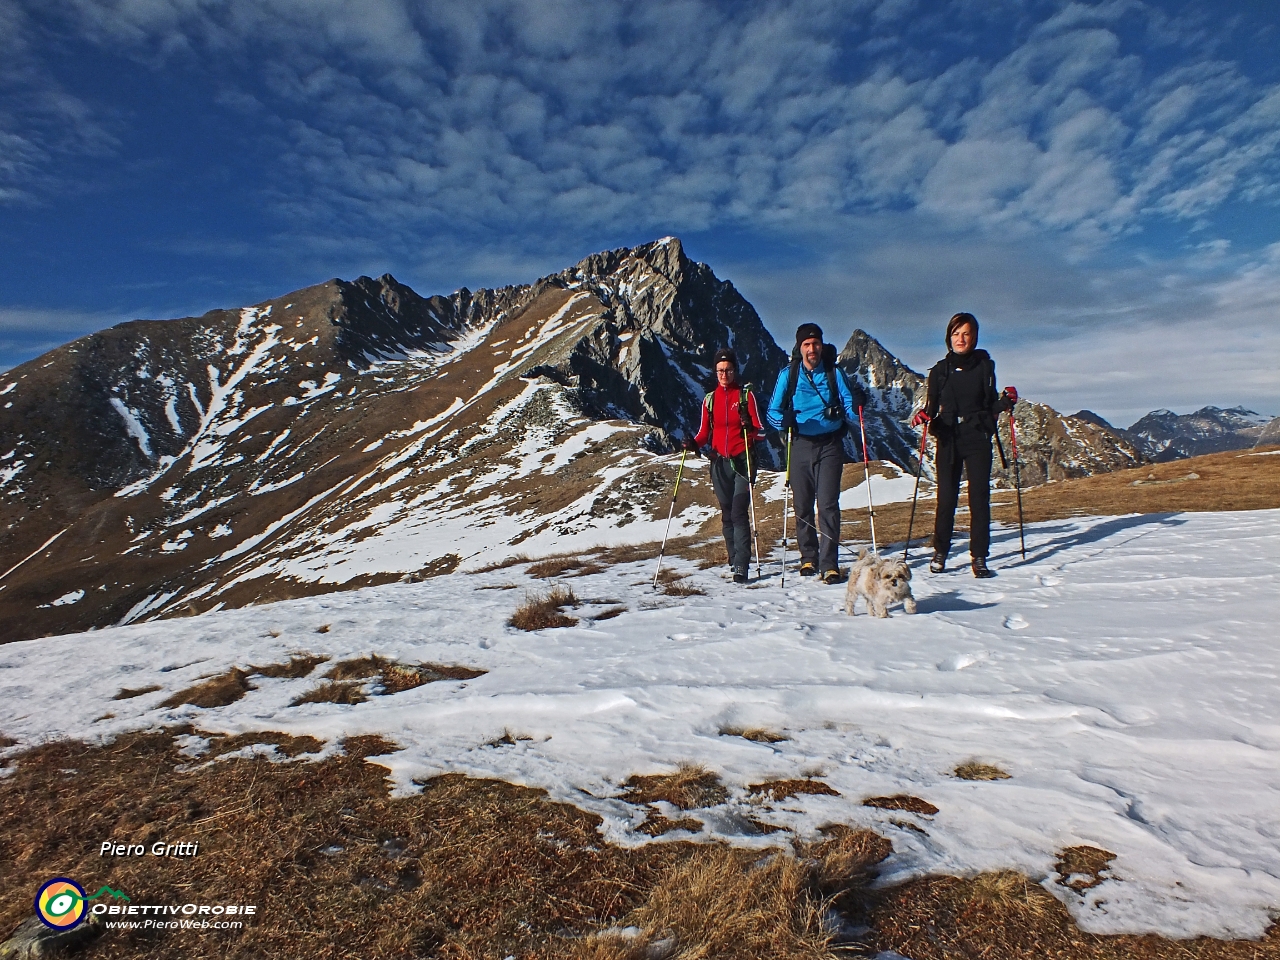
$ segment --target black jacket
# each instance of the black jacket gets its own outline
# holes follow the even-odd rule
[[[985,350],[975,349],[970,354],[960,355],[950,352],[929,371],[925,411],[931,418],[930,432],[941,442],[985,439],[987,445],[995,432],[998,415],[1011,409],[1013,404],[997,391],[994,361]]]

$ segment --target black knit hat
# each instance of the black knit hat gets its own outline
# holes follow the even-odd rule
[[[807,322],[801,324],[796,331],[796,345],[798,346],[805,340],[815,338],[822,342],[823,334],[821,328],[815,323]]]
[[[713,369],[721,362],[729,362],[736,371],[738,368],[738,361],[735,352],[729,348],[722,348],[716,351],[713,360]]]

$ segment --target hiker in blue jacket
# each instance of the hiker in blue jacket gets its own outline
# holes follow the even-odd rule
[[[840,527],[839,495],[844,458],[844,436],[847,424],[858,422],[858,408],[866,402],[860,387],[851,384],[836,364],[835,346],[822,343],[823,332],[815,323],[803,323],[796,330],[796,344],[789,367],[780,374],[771,396],[766,418],[774,428],[782,431],[788,443],[789,479],[795,498],[796,532],[801,560],[799,573],[804,577],[819,574],[825,583],[839,583],[842,577],[838,562]],[[816,500],[818,523],[814,524]]]

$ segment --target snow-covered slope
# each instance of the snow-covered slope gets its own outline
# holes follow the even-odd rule
[[[546,586],[519,567],[467,574],[4,646],[0,651],[0,730],[23,746],[55,736],[106,738],[127,731],[187,722],[206,732],[282,731],[321,737],[332,751],[343,735],[381,733],[404,749],[382,758],[399,790],[413,790],[413,780],[449,770],[525,783],[601,815],[611,841],[644,842],[636,828],[654,811],[622,800],[623,780],[693,761],[718,773],[730,791],[725,803],[679,814],[702,822],[698,837],[756,846],[782,842],[752,822],[772,823],[806,834],[833,822],[868,825],[892,838],[895,849],[882,882],[928,873],[958,874],[1012,867],[1043,881],[1088,931],[1259,936],[1280,906],[1280,695],[1273,636],[1280,609],[1280,511],[1087,518],[1028,526],[1028,560],[1017,559],[1015,530],[996,531],[993,581],[916,572],[917,616],[845,617],[842,589],[774,575],[746,589],[674,560],[707,595],[678,598],[652,592],[650,563],[623,564],[567,581],[582,600],[580,626],[522,634],[504,623],[529,588]],[[406,662],[457,664],[488,672],[472,681],[441,681],[354,705],[290,703],[321,680],[256,677],[243,700],[215,709],[159,707],[170,694],[230,668],[279,662],[300,651],[338,660],[374,653]],[[1102,883],[1076,893],[1053,872],[1058,850],[1093,845],[1117,854]],[[767,802],[749,785],[796,776],[818,778],[839,794]],[[937,806],[934,816],[870,808],[863,798],[906,793]],[[961,780],[952,771],[968,759],[996,765],[1011,776],[991,783]],[[754,727],[785,738],[766,744],[739,735]],[[117,691],[155,685],[156,691],[114,701]],[[618,605],[627,612],[598,622],[589,617]]]

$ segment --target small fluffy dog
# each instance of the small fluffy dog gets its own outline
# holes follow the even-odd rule
[[[889,618],[888,608],[893,602],[902,601],[906,612],[910,614],[916,613],[917,607],[910,588],[911,571],[905,562],[879,557],[864,548],[850,570],[845,599],[845,611],[847,615],[854,616],[856,599],[860,596],[865,598],[870,615],[882,618]]]

